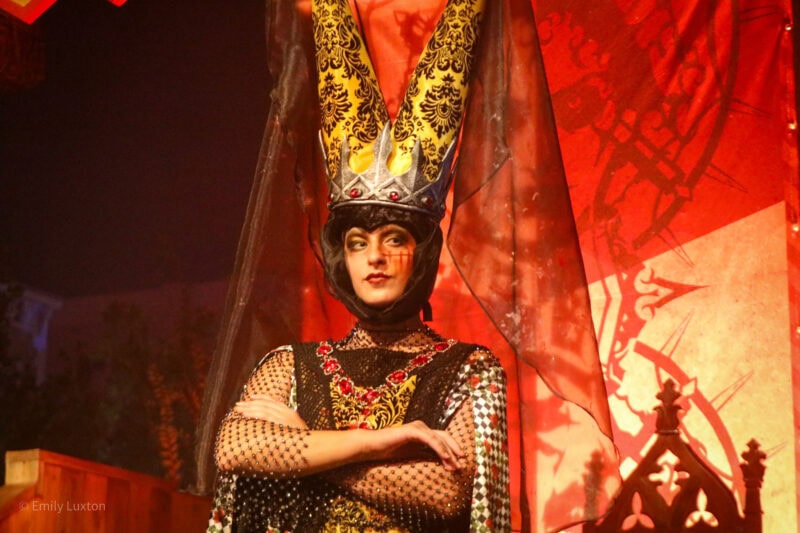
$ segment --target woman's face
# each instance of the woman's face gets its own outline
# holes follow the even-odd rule
[[[356,295],[366,304],[378,308],[386,307],[398,299],[403,293],[413,270],[413,253],[416,246],[416,241],[409,231],[397,224],[387,224],[370,231],[357,227],[350,228],[346,233],[344,239],[345,262]]]

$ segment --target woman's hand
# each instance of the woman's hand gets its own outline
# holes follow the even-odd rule
[[[435,430],[431,429],[423,421],[415,421],[410,423],[374,431],[368,439],[365,459],[375,461],[398,460],[419,457],[421,445],[430,449],[436,454],[446,470],[452,471],[462,469],[465,465],[465,455],[455,440],[447,431]]]
[[[266,395],[255,394],[248,400],[237,402],[234,408],[235,412],[245,417],[259,419],[278,424],[290,427],[302,429],[307,429],[307,425],[295,410],[280,402]]]

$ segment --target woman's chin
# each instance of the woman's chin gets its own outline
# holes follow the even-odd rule
[[[356,291],[356,296],[366,305],[377,310],[385,309],[390,306],[399,299],[400,295],[395,291],[382,291],[375,290],[371,291],[360,291]]]
[[[374,309],[379,311],[387,308],[396,300],[388,300],[388,301],[380,299],[366,300],[362,298],[362,301],[368,306]]]

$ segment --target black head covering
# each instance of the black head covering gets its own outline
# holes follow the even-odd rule
[[[402,321],[417,315],[422,310],[429,321],[430,309],[428,302],[435,283],[443,239],[441,229],[428,215],[400,208],[377,206],[340,206],[331,212],[323,229],[321,239],[325,274],[329,291],[347,307],[359,320],[374,324],[388,324]],[[387,224],[396,224],[408,230],[416,241],[413,257],[413,270],[406,287],[400,298],[387,307],[377,308],[364,303],[355,293],[344,259],[344,236],[347,230],[353,227],[359,227],[369,231]]]

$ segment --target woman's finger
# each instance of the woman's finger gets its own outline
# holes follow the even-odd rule
[[[465,457],[465,454],[458,443],[455,439],[449,432],[445,431],[440,431],[441,435],[450,448],[457,457],[461,458]]]
[[[461,465],[456,453],[451,447],[446,437],[446,432],[432,430],[425,425],[424,427],[416,426],[415,428],[421,442],[433,450],[437,454],[445,468],[449,470],[455,470],[459,469]],[[452,444],[456,444],[453,440]]]

